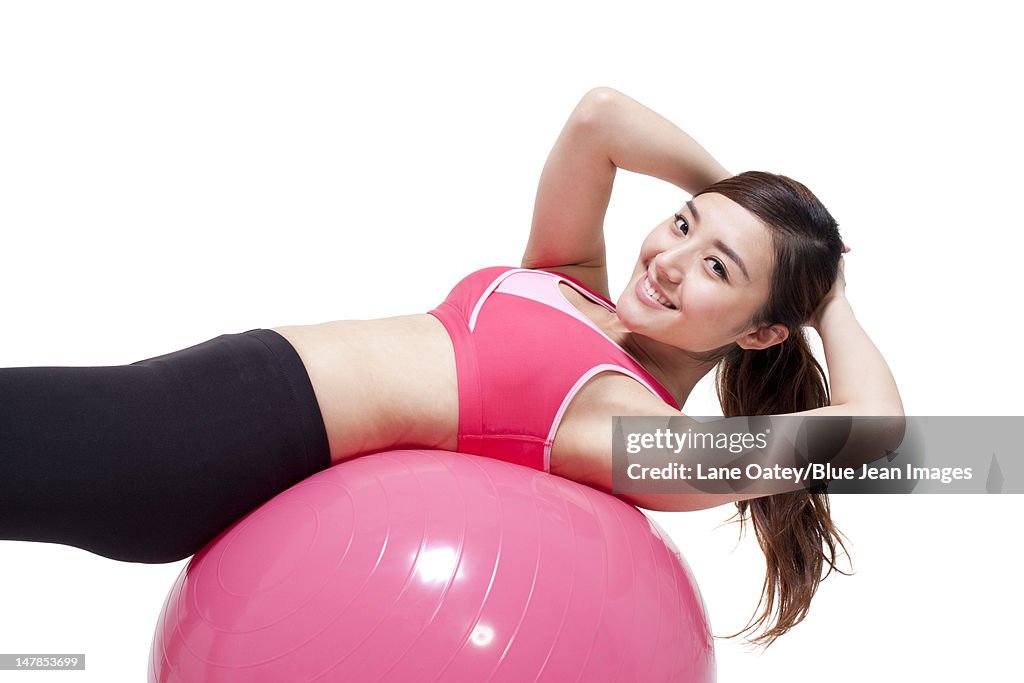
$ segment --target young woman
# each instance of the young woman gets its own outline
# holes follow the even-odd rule
[[[463,279],[434,312],[370,321],[340,321],[224,335],[187,349],[124,366],[89,368],[8,368],[0,372],[0,538],[66,543],[123,561],[162,562],[185,558],[261,502],[322,468],[368,453],[407,447],[447,449],[505,459],[611,491],[611,419],[615,415],[675,415],[701,377],[718,366],[721,403],[726,415],[787,414],[902,415],[900,398],[887,364],[858,324],[844,295],[841,240],[834,219],[805,187],[787,178],[763,173],[730,174],[689,136],[664,118],[616,91],[600,87],[583,96],[553,147],[540,180],[530,237],[521,268],[487,268]],[[838,542],[824,493],[765,496],[730,494],[629,496],[631,502],[650,509],[687,510],[733,502],[752,519],[769,564],[759,625],[773,623],[760,638],[770,642],[803,618],[825,562],[833,567]],[[614,306],[610,303],[602,224],[618,167],[676,184],[694,197],[647,235],[628,285]],[[801,334],[802,325],[813,325],[823,339],[832,392]]]

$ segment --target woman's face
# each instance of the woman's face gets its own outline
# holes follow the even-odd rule
[[[634,273],[617,303],[618,317],[630,331],[691,352],[710,351],[735,342],[744,347],[760,348],[763,342],[781,340],[765,338],[775,336],[752,327],[751,320],[767,299],[770,288],[773,248],[768,229],[749,212],[723,195],[708,192],[689,202],[675,215],[656,226],[643,243]]]

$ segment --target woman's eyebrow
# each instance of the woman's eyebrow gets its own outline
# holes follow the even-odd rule
[[[716,239],[713,244],[724,253],[732,260],[733,260],[743,273],[749,283],[750,280],[749,275],[745,265],[742,259],[736,252],[719,240]],[[700,217],[695,205],[692,200],[688,200],[684,203],[693,217],[695,226],[699,223]]]
[[[695,205],[692,200],[688,200],[684,203],[688,209],[693,216],[695,224],[701,219]]]
[[[749,283],[750,280],[749,275],[743,261],[737,253],[729,247],[719,240],[716,239],[713,244],[724,253],[732,260],[733,260],[743,273]]]

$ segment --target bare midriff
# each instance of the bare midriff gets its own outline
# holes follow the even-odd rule
[[[319,404],[329,440],[332,464],[363,454],[401,448],[432,448],[456,450],[458,423],[458,387],[453,346],[447,332],[439,320],[427,313],[382,319],[338,321],[312,325],[276,327],[272,329],[287,339],[303,361]]]

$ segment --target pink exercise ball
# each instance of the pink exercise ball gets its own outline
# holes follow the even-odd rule
[[[701,598],[689,567],[663,531],[636,508],[612,496],[556,476],[486,458],[439,451],[408,450],[361,457],[317,473],[262,505],[217,537],[186,565],[165,601],[151,648],[149,681],[163,683],[387,681],[527,682],[715,681],[713,642]]]

